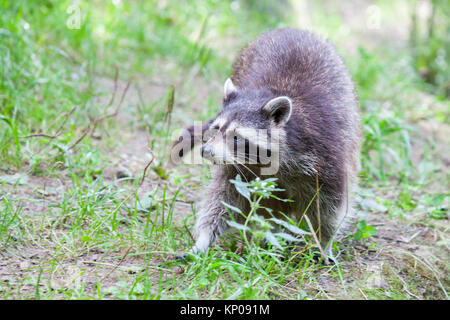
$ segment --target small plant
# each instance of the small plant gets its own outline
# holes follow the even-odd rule
[[[357,230],[354,235],[354,240],[359,241],[364,240],[376,234],[377,233],[377,229],[373,226],[372,225],[368,225],[366,221],[364,220],[360,220],[356,225]]]
[[[420,10],[416,1],[412,9],[410,35],[410,49],[413,60],[413,66],[421,76],[426,83],[430,84],[429,89],[437,95],[441,95],[444,97],[450,97],[450,83],[448,75],[450,71],[450,66],[448,58],[450,43],[450,39],[448,33],[450,26],[448,19],[448,15],[450,12],[450,5],[445,1],[438,1],[434,0],[430,2],[431,14],[425,20],[417,14]]]
[[[7,243],[12,239],[17,239],[12,233],[18,229],[19,221],[18,216],[20,216],[22,209],[20,205],[16,208],[14,208],[13,203],[7,199],[4,195],[0,193],[1,198],[0,203],[0,249],[6,247]]]
[[[362,149],[362,163],[365,175],[373,176],[379,180],[385,181],[387,176],[395,173],[399,174],[404,172],[408,173],[412,166],[410,158],[411,151],[410,140],[408,129],[404,122],[400,119],[398,115],[387,112],[383,112],[383,106],[376,103],[366,103],[369,109],[363,119],[363,123],[364,141]]]
[[[449,198],[450,198],[448,194],[436,194],[432,196],[428,194],[425,198],[425,204],[430,208],[429,211],[429,217],[433,219],[439,220],[448,218],[448,204]]]
[[[264,240],[274,248],[280,251],[285,250],[283,244],[301,242],[301,237],[310,233],[299,228],[295,222],[282,213],[286,220],[282,220],[275,218],[271,209],[264,207],[260,204],[263,199],[273,198],[285,202],[291,202],[292,200],[282,199],[273,194],[276,192],[285,190],[276,187],[276,178],[270,178],[263,180],[257,178],[249,182],[244,182],[238,174],[235,179],[229,181],[235,185],[237,191],[249,201],[250,205],[250,211],[247,215],[237,208],[223,202],[227,208],[239,214],[245,218],[244,225],[233,220],[228,222],[230,226],[239,230],[247,247],[250,251],[255,245],[259,246]],[[258,210],[266,210],[272,218],[266,219],[257,213]],[[246,235],[251,234],[252,243]],[[290,233],[284,232],[289,231]]]

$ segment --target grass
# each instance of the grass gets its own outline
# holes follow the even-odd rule
[[[299,5],[288,2],[278,6],[268,1],[203,1],[198,3],[182,2],[176,5],[157,1],[133,2],[80,2],[80,29],[70,29],[66,23],[75,11],[67,12],[70,1],[2,1],[0,23],[0,294],[3,299],[432,299],[448,299],[449,282],[448,229],[449,184],[448,157],[444,152],[448,142],[449,101],[443,94],[441,85],[434,87],[422,78],[406,39],[389,38],[390,29],[358,31],[365,21],[342,17],[338,6],[316,1],[307,14]],[[173,259],[193,245],[191,230],[209,173],[207,166],[168,166],[168,148],[176,130],[214,115],[220,107],[223,80],[229,75],[232,61],[240,48],[264,30],[287,25],[301,27],[306,25],[328,35],[343,56],[355,81],[360,102],[364,137],[360,185],[357,194],[356,217],[335,245],[338,263],[328,267],[317,262],[318,249],[312,237],[304,235],[294,251],[285,241],[287,237],[270,228],[276,221],[262,221],[255,216],[246,226],[254,235],[251,239],[237,230],[223,237],[206,255],[185,263]],[[377,1],[388,29],[391,21],[405,26],[407,22],[391,15],[388,1]],[[258,244],[266,232],[273,232],[272,242],[266,246]],[[144,168],[151,162],[143,180]]]

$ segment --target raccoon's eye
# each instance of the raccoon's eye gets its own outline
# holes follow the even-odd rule
[[[207,141],[217,134],[218,129],[214,128],[217,126],[213,126],[215,127],[211,127],[203,133],[203,141]]]
[[[234,141],[236,141],[244,139],[246,137],[241,136],[243,135],[241,134],[235,129],[236,130],[233,130]]]
[[[238,135],[237,134],[236,129],[231,130],[233,131],[229,131],[228,135],[233,137],[233,141],[236,143],[239,139]]]

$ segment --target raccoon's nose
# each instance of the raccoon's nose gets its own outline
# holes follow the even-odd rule
[[[205,158],[211,157],[213,156],[213,152],[211,148],[212,147],[210,147],[206,145],[205,145],[201,147],[201,156]]]

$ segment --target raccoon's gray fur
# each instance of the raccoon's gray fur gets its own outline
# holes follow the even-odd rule
[[[293,200],[290,204],[272,199],[261,204],[267,207],[300,218],[316,192],[316,174],[320,188],[320,219],[315,200],[306,213],[316,230],[320,226],[322,245],[331,248],[332,239],[337,227],[351,208],[351,189],[355,182],[359,164],[360,120],[357,100],[349,73],[333,45],[310,32],[285,27],[264,33],[242,50],[234,63],[231,77],[225,82],[223,108],[216,117],[203,126],[203,131],[216,128],[216,132],[204,142],[201,155],[217,163],[222,154],[216,157],[216,147],[224,137],[240,128],[265,128],[272,132],[278,132],[280,143],[278,172],[272,175],[277,178],[278,187],[285,189],[278,197]],[[214,166],[212,180],[198,214],[195,229],[197,239],[193,252],[205,252],[209,246],[227,227],[228,212],[224,208],[222,201],[248,212],[249,205],[247,200],[239,194],[229,180],[235,178],[238,173],[244,175],[243,179],[254,179],[252,171],[259,175],[261,166],[257,164],[242,166],[235,163]]]

